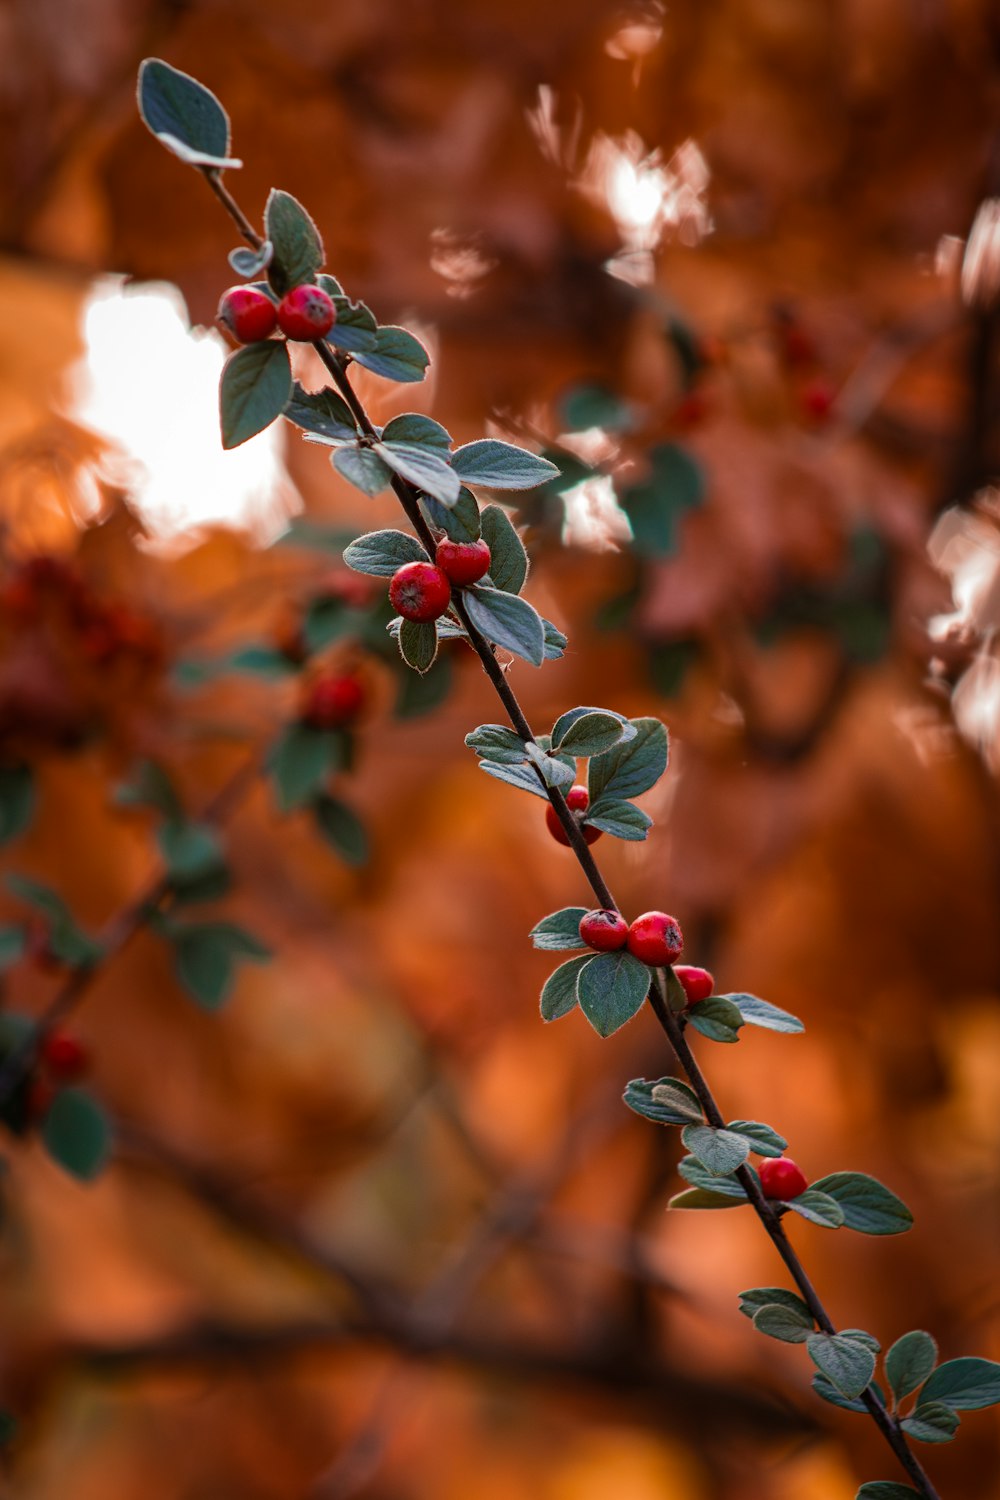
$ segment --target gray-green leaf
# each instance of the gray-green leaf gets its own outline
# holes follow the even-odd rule
[[[814,1321],[811,1315],[796,1308],[785,1305],[770,1304],[759,1308],[753,1316],[754,1327],[760,1332],[779,1341],[796,1344],[805,1342],[814,1331]]]
[[[489,641],[510,651],[536,666],[540,666],[544,658],[544,631],[541,617],[525,599],[498,589],[475,585],[464,591],[465,606],[472,622]]]
[[[280,295],[301,284],[313,282],[326,257],[323,244],[316,225],[304,207],[290,194],[279,189],[271,189],[265,208],[265,224],[267,237],[274,245],[274,254],[269,269],[269,280]]]
[[[42,1128],[42,1138],[51,1157],[70,1174],[82,1182],[91,1181],[100,1174],[110,1157],[112,1141],[110,1124],[104,1110],[88,1091],[77,1088],[67,1088],[59,1091],[46,1115]]]
[[[428,562],[427,553],[415,537],[395,529],[386,529],[366,533],[356,539],[343,551],[343,559],[346,565],[358,572],[373,576],[392,577],[399,568],[414,561]]]
[[[875,1355],[866,1344],[842,1334],[813,1333],[806,1341],[808,1353],[816,1366],[842,1395],[850,1399],[859,1397],[871,1382],[875,1367]]]
[[[511,444],[494,439],[482,439],[463,446],[456,450],[453,459],[454,466],[464,483],[472,485],[477,484],[494,489],[525,490],[534,488],[559,474],[557,466],[535,454]]]
[[[140,68],[138,83],[138,104],[142,119],[153,134],[176,155],[197,165],[224,167],[240,166],[239,162],[230,157],[230,122],[227,114],[214,94],[191,76],[156,58],[145,59]]]
[[[710,1173],[716,1176],[731,1174],[746,1161],[749,1154],[749,1145],[742,1137],[704,1123],[687,1125],[682,1131],[682,1143]]]
[[[626,841],[642,841],[646,839],[653,820],[641,809],[629,801],[605,796],[600,798],[587,809],[584,818],[585,823]]]
[[[803,1023],[791,1014],[753,995],[742,993],[730,993],[724,997],[737,1006],[745,1022],[762,1028],[784,1033],[798,1033],[805,1030]]]
[[[709,1039],[719,1042],[732,1043],[737,1042],[739,1038],[738,1034],[742,1021],[741,1013],[730,1001],[720,996],[712,996],[688,1008],[687,1013],[690,1024],[698,1031]]]
[[[335,442],[354,442],[357,436],[356,425],[350,410],[340,396],[330,388],[314,393],[306,392],[302,386],[296,383],[293,387],[292,397],[284,411],[284,416],[300,428]]]
[[[389,467],[407,481],[447,506],[458,501],[461,486],[459,478],[445,460],[434,450],[416,445],[396,442],[380,442],[374,445],[374,450]]]
[[[827,1228],[840,1228],[844,1222],[843,1210],[837,1202],[828,1195],[811,1187],[793,1199],[787,1200],[787,1206],[808,1221]]]
[[[582,907],[568,907],[546,916],[531,930],[530,937],[535,948],[545,950],[565,950],[578,949],[585,946],[580,936],[579,927],[581,920],[587,913],[587,909]]]
[[[424,347],[416,337],[403,328],[392,325],[381,325],[377,330],[374,349],[357,352],[356,361],[382,377],[402,383],[418,382],[423,379],[429,362],[429,355]]]
[[[230,450],[242,444],[265,429],[284,412],[292,393],[292,378],[287,345],[284,341],[268,340],[241,348],[229,357],[223,369],[220,385],[220,419],[223,449]]]
[[[650,975],[646,967],[625,950],[600,954],[590,959],[581,970],[577,988],[580,1007],[595,1030],[603,1037],[608,1037],[623,1026],[641,1009],[649,989]]]
[[[591,960],[591,956],[587,954],[570,959],[559,966],[547,979],[541,991],[540,1004],[542,1019],[547,1022],[560,1018],[575,1008],[578,1002],[577,983],[581,971]]]
[[[361,821],[349,806],[340,800],[325,793],[321,793],[312,801],[312,811],[317,829],[325,840],[349,866],[356,867],[364,865],[368,861],[369,849],[367,833]]]
[[[865,1174],[849,1172],[837,1172],[811,1183],[811,1187],[834,1198],[843,1209],[845,1226],[856,1231],[873,1235],[886,1235],[904,1232],[912,1226],[913,1216],[905,1204],[880,1182]]]
[[[951,1441],[954,1437],[960,1421],[956,1413],[950,1406],[940,1402],[921,1402],[901,1423],[903,1431],[915,1440],[930,1443],[943,1443]]]
[[[529,565],[526,551],[507,513],[499,505],[489,504],[483,510],[480,517],[481,535],[490,548],[490,563],[489,576],[493,587],[514,594],[520,594],[526,579]]]
[[[976,1410],[1000,1403],[1000,1363],[976,1357],[961,1357],[941,1364],[928,1379],[920,1393],[921,1402],[939,1401],[957,1410]]]
[[[661,1124],[685,1124],[703,1119],[703,1111],[695,1093],[687,1084],[673,1077],[666,1077],[654,1081],[643,1079],[630,1080],[622,1096],[627,1106],[644,1117]]]
[[[417,622],[405,619],[401,623],[397,638],[401,656],[408,666],[422,675],[430,669],[437,655],[438,637],[435,622]]]
[[[588,769],[588,787],[592,803],[602,797],[629,798],[649,790],[664,772],[668,761],[668,738],[665,726],[657,719],[649,717],[631,720],[637,732],[634,737],[591,759]]]
[[[931,1335],[921,1330],[914,1330],[903,1335],[890,1347],[885,1356],[885,1374],[894,1395],[898,1400],[918,1389],[933,1371],[938,1359],[938,1349],[935,1341]]]
[[[349,446],[334,450],[331,456],[333,466],[342,476],[368,496],[373,497],[382,492],[391,482],[392,471],[377,453],[367,447]]]

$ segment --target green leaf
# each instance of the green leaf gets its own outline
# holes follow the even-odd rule
[[[748,1201],[747,1195],[742,1185],[735,1176],[720,1176],[710,1172],[693,1156],[686,1156],[678,1165],[679,1174],[693,1186],[724,1195],[741,1202]]]
[[[579,907],[567,907],[545,917],[531,930],[530,935],[533,946],[537,949],[554,951],[576,949],[586,946],[581,939],[579,931],[580,922],[587,913],[587,908]]]
[[[532,489],[559,475],[559,468],[547,460],[514,445],[494,439],[482,439],[460,447],[453,455],[453,464],[464,483],[482,485],[491,489],[520,490]]]
[[[89,1092],[78,1088],[64,1088],[57,1093],[42,1125],[42,1139],[52,1159],[78,1180],[88,1182],[99,1176],[109,1160],[112,1143],[110,1125],[105,1111]]]
[[[806,1341],[807,1351],[816,1366],[842,1395],[850,1399],[857,1398],[870,1384],[875,1368],[875,1355],[866,1344],[843,1334],[812,1333]]]
[[[403,383],[419,382],[423,379],[430,360],[427,351],[416,337],[403,328],[391,325],[378,326],[374,350],[357,352],[356,361],[384,378]]]
[[[884,1363],[886,1377],[895,1398],[899,1400],[918,1389],[934,1369],[938,1358],[938,1349],[935,1341],[931,1335],[921,1330],[915,1330],[902,1335],[886,1353]]]
[[[844,1223],[848,1228],[871,1235],[887,1235],[905,1232],[912,1226],[913,1216],[904,1203],[877,1180],[864,1174],[838,1171],[811,1184],[812,1188],[827,1194],[835,1199],[844,1210]]]
[[[269,269],[269,280],[279,296],[304,283],[312,283],[325,258],[323,243],[315,223],[301,204],[291,195],[279,189],[271,189],[265,208],[266,234],[274,246],[274,253]]]
[[[434,622],[416,622],[405,619],[401,623],[397,638],[401,656],[409,667],[421,674],[426,673],[433,664],[437,654],[438,644],[438,635]]]
[[[348,805],[327,793],[321,793],[312,801],[312,810],[317,829],[330,846],[339,854],[348,865],[356,867],[366,864],[369,857],[369,845],[366,830],[358,817]]]
[[[518,596],[497,589],[474,585],[464,591],[465,607],[472,622],[487,640],[512,652],[535,666],[540,666],[544,658],[544,630],[540,616],[528,602]]]
[[[480,517],[481,535],[490,548],[490,562],[489,577],[493,587],[512,594],[520,594],[526,579],[529,565],[527,553],[521,540],[507,513],[499,505],[489,504],[483,510]]]
[[[755,996],[742,993],[730,993],[724,997],[738,1007],[745,1023],[782,1033],[798,1033],[805,1030],[803,1023],[791,1014]]]
[[[843,1210],[836,1200],[812,1186],[793,1199],[785,1200],[789,1208],[808,1221],[827,1228],[840,1228],[844,1222]]]
[[[709,1172],[717,1176],[729,1175],[745,1162],[749,1154],[749,1145],[742,1137],[702,1122],[685,1126],[680,1137],[684,1145]]]
[[[702,1188],[690,1188],[673,1196],[668,1202],[668,1209],[716,1209],[737,1208],[747,1201],[745,1197],[738,1199],[733,1196]]]
[[[919,1497],[919,1492],[909,1486],[892,1481],[875,1481],[863,1484],[857,1493],[855,1500],[911,1500],[915,1496]],[[867,1410],[861,1404],[857,1403],[852,1409]]]
[[[72,968],[87,968],[98,960],[103,952],[101,945],[84,932],[63,900],[53,890],[38,882],[12,873],[6,876],[7,886],[18,898],[44,914],[48,923],[48,946],[55,958]]]
[[[401,673],[396,699],[393,706],[393,716],[400,721],[418,717],[439,706],[448,697],[453,677],[452,663],[448,657],[439,654],[434,664],[426,674],[422,675],[407,671]]]
[[[600,798],[588,808],[584,817],[584,823],[595,827],[615,837],[629,841],[644,841],[653,822],[649,815],[629,801],[605,796]]]
[[[594,428],[601,428],[610,431],[625,429],[632,425],[633,418],[631,406],[608,388],[595,384],[584,384],[565,392],[557,404],[557,414],[563,431],[579,432]]]
[[[957,1410],[976,1410],[1000,1403],[1000,1363],[976,1357],[960,1357],[946,1362],[938,1367],[924,1385],[920,1393],[921,1402],[937,1401]]]
[[[333,279],[320,275],[319,284],[333,297],[336,311],[336,321],[326,336],[326,341],[339,349],[351,353],[356,359],[375,349],[378,339],[378,326],[374,315],[364,302],[354,302],[339,292],[333,292],[328,284]]]
[[[400,567],[415,561],[425,562],[429,560],[425,550],[416,538],[399,530],[387,529],[366,533],[355,540],[344,550],[343,557],[345,564],[355,571],[373,576],[392,577]]]
[[[481,519],[479,505],[471,490],[461,487],[457,501],[451,506],[444,505],[432,496],[426,495],[422,496],[420,503],[431,525],[443,531],[452,540],[463,543],[478,540],[481,534]]]
[[[415,445],[396,442],[379,442],[374,445],[374,450],[387,466],[407,481],[446,505],[455,503],[458,499],[461,487],[460,480],[447,462],[431,449]]]
[[[958,1428],[960,1419],[951,1407],[941,1402],[925,1402],[918,1405],[900,1424],[904,1432],[913,1439],[927,1443],[945,1443],[953,1440]]]
[[[553,728],[553,748],[581,758],[598,755],[621,743],[629,742],[636,737],[636,731],[629,721],[623,721],[619,716],[597,709],[579,711],[574,710],[571,722],[564,723],[571,716],[563,715]]]
[[[555,660],[562,657],[568,642],[568,637],[552,623],[543,617],[544,637],[544,659],[549,660]]]
[[[783,1288],[762,1287],[750,1289],[739,1294],[739,1312],[752,1320],[757,1311],[766,1306],[780,1306],[786,1309],[794,1309],[801,1315],[811,1319],[808,1307],[800,1296]]]
[[[650,975],[645,965],[624,950],[600,954],[590,959],[581,970],[577,985],[579,1002],[582,1011],[599,1035],[606,1038],[621,1028],[641,1009],[649,989]]]
[[[668,738],[665,726],[657,719],[649,717],[630,720],[637,732],[635,737],[591,759],[588,768],[588,787],[592,804],[603,796],[626,798],[638,795],[650,789],[658,780],[666,768],[668,760]]]
[[[848,1398],[842,1395],[832,1383],[823,1375],[818,1373],[813,1377],[812,1386],[815,1393],[823,1400],[841,1409],[857,1413],[867,1414],[867,1408],[861,1400]]]
[[[236,651],[223,664],[226,670],[249,673],[271,679],[285,677],[297,671],[297,666],[284,653],[273,647],[251,644]]]
[[[114,800],[118,806],[127,807],[135,806],[152,808],[168,820],[180,822],[183,818],[182,808],[169,778],[164,770],[152,760],[142,760],[136,764],[130,778],[115,789]]]
[[[518,766],[482,759],[479,763],[479,768],[496,779],[506,782],[541,798],[548,801],[548,796],[538,776],[529,765]]]
[[[797,1308],[777,1304],[760,1307],[753,1316],[754,1327],[760,1332],[779,1341],[795,1344],[805,1342],[814,1330],[814,1320],[807,1310],[803,1312]]]
[[[781,1135],[765,1124],[753,1121],[735,1120],[727,1124],[727,1131],[742,1136],[748,1143],[751,1151],[766,1157],[777,1157],[782,1155],[787,1146],[787,1141]]]
[[[266,239],[257,250],[244,246],[239,246],[228,253],[229,264],[236,273],[248,279],[255,278],[268,267],[273,256],[274,247],[270,241]]]
[[[178,979],[204,1009],[215,1010],[225,1001],[231,991],[236,961],[240,959],[263,961],[270,957],[270,950],[235,924],[219,922],[173,927],[166,933],[173,946]]]
[[[354,442],[357,437],[356,424],[348,406],[331,388],[314,393],[306,392],[301,385],[295,382],[290,401],[284,411],[284,416],[300,428],[337,442]]]
[[[0,767],[0,846],[10,842],[28,827],[34,814],[36,802],[33,773],[28,765],[9,765]]]
[[[646,1118],[661,1124],[685,1124],[703,1119],[702,1108],[693,1090],[685,1083],[673,1077],[665,1077],[658,1080],[634,1079],[629,1082],[623,1094],[624,1101],[629,1108]]]
[[[24,930],[18,926],[6,924],[0,926],[0,973],[17,963],[24,955],[26,948],[26,936]]]
[[[336,731],[325,731],[314,729],[300,722],[293,722],[284,729],[273,746],[269,758],[279,809],[288,812],[308,802],[320,791],[331,772],[337,768],[343,757],[343,737]]]
[[[576,774],[575,761],[568,762],[563,756],[552,756],[540,748],[536,742],[525,742],[525,755],[539,770],[548,786],[559,787],[565,790],[574,783]]]
[[[191,164],[220,168],[241,166],[240,162],[230,157],[230,124],[228,116],[214,94],[190,76],[155,58],[148,58],[140,65],[138,83],[138,104],[141,117],[152,133],[173,153]]]
[[[478,755],[499,763],[508,764],[522,764],[526,758],[525,743],[515,732],[503,725],[488,724],[479,726],[465,737],[465,744],[474,750]]]
[[[183,882],[193,881],[225,868],[225,862],[217,835],[211,828],[193,821],[169,821],[159,831],[157,837],[160,851],[172,880]]]
[[[282,414],[292,394],[292,378],[287,344],[283,341],[268,340],[241,348],[229,357],[223,369],[220,386],[220,417],[223,449],[230,450],[242,444],[265,429]]]
[[[392,471],[377,453],[367,447],[349,446],[335,450],[331,456],[333,467],[348,481],[371,498],[378,495],[391,483]]]
[[[688,1008],[686,1012],[690,1024],[705,1037],[718,1042],[733,1043],[739,1041],[738,1032],[743,1020],[737,1007],[724,997],[712,996]]]
[[[865,1345],[876,1355],[880,1352],[881,1344],[875,1336],[864,1330],[849,1328],[840,1330],[840,1336],[850,1338]]]
[[[574,1009],[578,1002],[577,983],[581,971],[591,960],[591,955],[587,954],[570,959],[560,965],[547,979],[541,991],[540,1006],[542,1019],[547,1022],[561,1018]]]
[[[626,488],[621,497],[621,504],[632,527],[635,550],[642,556],[669,557],[676,549],[678,522],[685,512],[700,505],[704,499],[705,481],[700,465],[684,450],[672,444],[654,446],[650,455],[651,471],[646,478]]]
[[[451,436],[442,425],[425,415],[418,413],[405,413],[391,419],[382,431],[381,437],[383,442],[428,448],[441,456],[446,456],[450,453]]]

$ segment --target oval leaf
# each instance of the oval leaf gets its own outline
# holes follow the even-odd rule
[[[402,383],[411,383],[423,380],[429,361],[429,355],[419,340],[405,329],[391,325],[378,326],[373,349],[358,351],[355,355],[356,361],[382,377]]]
[[[401,655],[406,664],[421,675],[429,670],[436,658],[438,645],[438,636],[435,624],[431,622],[417,622],[405,619],[401,623],[397,639]]]
[[[29,826],[35,810],[35,796],[33,773],[27,765],[0,766],[0,846],[12,840]]]
[[[779,1306],[783,1308],[796,1310],[799,1314],[807,1319],[812,1319],[806,1303],[796,1294],[783,1288],[762,1287],[749,1289],[739,1294],[739,1311],[752,1320],[756,1313],[765,1306]]]
[[[704,1123],[687,1125],[682,1132],[682,1143],[712,1175],[727,1175],[733,1172],[746,1161],[749,1154],[749,1145],[743,1138]]]
[[[976,1410],[1000,1403],[1000,1363],[976,1357],[961,1357],[944,1363],[930,1376],[920,1393],[921,1402],[937,1401],[957,1410]]]
[[[400,567],[415,561],[428,562],[428,555],[417,539],[409,534],[393,529],[385,529],[364,534],[351,543],[343,552],[343,559],[346,565],[354,570],[371,576],[392,577]]]
[[[540,1004],[542,1019],[548,1022],[562,1017],[575,1008],[578,1002],[577,983],[581,971],[591,960],[590,955],[585,955],[568,960],[559,966],[547,979],[541,991]]]
[[[58,1092],[45,1118],[42,1128],[42,1138],[51,1158],[80,1181],[90,1181],[97,1177],[106,1165],[111,1153],[111,1129],[105,1112],[88,1091],[76,1088],[66,1088]]]
[[[588,960],[581,971],[578,982],[579,1004],[589,1022],[602,1037],[608,1037],[628,1022],[642,1007],[649,989],[650,973],[646,967],[625,950],[600,954]]]
[[[826,1194],[811,1187],[795,1198],[787,1201],[787,1206],[808,1221],[827,1228],[839,1228],[844,1224],[843,1210],[837,1202]]]
[[[951,1407],[941,1402],[923,1402],[909,1415],[902,1420],[901,1424],[903,1431],[916,1440],[928,1443],[944,1443],[952,1440],[958,1428],[960,1419]]]
[[[904,1203],[876,1179],[861,1173],[840,1172],[831,1174],[811,1184],[812,1188],[833,1197],[843,1209],[845,1226],[860,1232],[875,1235],[886,1235],[904,1232],[912,1226],[913,1216]]]
[[[629,1082],[623,1096],[624,1102],[635,1112],[657,1123],[668,1124],[683,1124],[703,1120],[702,1108],[693,1090],[685,1083],[678,1079],[667,1077],[653,1081],[638,1079]]]
[[[716,1209],[737,1208],[747,1201],[745,1197],[741,1199],[702,1188],[690,1188],[673,1196],[668,1202],[668,1209]]]
[[[779,1341],[796,1344],[805,1342],[814,1331],[814,1319],[807,1313],[803,1313],[797,1308],[784,1305],[765,1305],[757,1310],[753,1317],[754,1327],[760,1332]]]
[[[279,189],[271,189],[265,209],[266,233],[274,248],[268,278],[279,295],[301,284],[313,282],[325,258],[323,243],[316,225],[304,207],[290,194]]]
[[[380,442],[374,445],[374,450],[389,467],[407,481],[446,505],[456,503],[461,487],[460,480],[445,460],[433,450],[415,445],[392,442]]]
[[[740,1012],[731,1002],[720,996],[712,996],[688,1008],[686,1013],[689,1023],[706,1038],[719,1042],[732,1043],[739,1041],[738,1030],[743,1021]]]
[[[935,1368],[938,1356],[937,1346],[931,1335],[921,1330],[916,1330],[905,1334],[892,1345],[885,1355],[885,1374],[896,1400],[901,1399],[919,1388]]]
[[[649,815],[629,801],[607,797],[602,797],[588,808],[583,821],[587,825],[595,827],[615,837],[629,841],[642,841],[646,839],[653,822]]]
[[[571,907],[562,909],[543,918],[531,931],[530,935],[534,948],[553,951],[577,949],[585,946],[580,937],[579,926],[582,919],[587,913],[587,909],[582,907]]]
[[[540,666],[544,658],[544,631],[541,617],[526,600],[500,590],[476,585],[464,591],[465,607],[472,622],[487,640],[510,651],[535,666]]]
[[[588,787],[592,803],[602,797],[629,798],[649,790],[663,774],[668,762],[668,738],[665,726],[657,719],[649,717],[631,720],[637,732],[633,738],[592,759],[588,768]]]
[[[893,1481],[873,1481],[862,1485],[858,1491],[855,1500],[911,1500],[915,1496],[919,1497],[919,1492],[909,1486]],[[856,1405],[851,1409],[866,1410],[860,1403]]]
[[[223,448],[228,450],[235,448],[265,429],[284,412],[292,393],[292,378],[287,345],[282,341],[266,341],[239,349],[230,356],[223,369],[220,385],[220,418]]]
[[[284,412],[286,418],[302,429],[335,442],[354,442],[357,437],[356,424],[348,406],[333,390],[327,389],[314,393],[307,392],[297,382],[293,387],[292,397]]]
[[[481,534],[481,520],[478,502],[471,491],[462,486],[458,500],[451,506],[446,506],[431,496],[423,496],[420,502],[431,525],[441,530],[452,540],[463,543],[478,540]]]
[[[151,132],[177,155],[179,146],[188,152],[186,159],[190,160],[192,153],[200,159],[199,164],[223,166],[240,165],[230,158],[230,124],[228,116],[216,96],[191,76],[156,58],[150,58],[141,63],[138,79],[138,104],[141,117]]]
[[[813,1333],[806,1339],[807,1350],[815,1365],[841,1394],[850,1399],[858,1398],[870,1383],[875,1367],[875,1355],[867,1345],[842,1334]]]
[[[481,535],[490,548],[490,563],[489,576],[493,587],[514,594],[519,594],[527,578],[529,563],[525,548],[514,526],[506,512],[499,505],[491,504],[484,508],[480,517]]]
[[[382,492],[392,481],[392,471],[374,451],[367,447],[351,446],[338,449],[332,454],[332,465],[342,476],[368,496],[373,497]]]
[[[482,439],[460,447],[453,456],[454,467],[464,483],[472,485],[476,484],[495,489],[524,490],[534,488],[559,474],[558,468],[547,460],[514,445],[494,439]]]
[[[443,426],[427,416],[419,413],[405,413],[391,419],[382,431],[382,441],[388,443],[399,443],[409,446],[425,447],[443,457],[449,454],[451,443],[450,435]]]
[[[762,1028],[784,1033],[798,1033],[805,1030],[803,1023],[791,1014],[755,996],[742,993],[731,993],[725,997],[738,1007],[745,1022]]]
[[[369,849],[367,833],[359,818],[347,804],[323,792],[313,800],[312,809],[317,829],[325,840],[348,865],[355,867],[364,865],[368,861]]]
[[[544,787],[534,769],[527,765],[516,766],[484,759],[479,761],[479,768],[495,778],[508,783],[548,801],[548,796]]]

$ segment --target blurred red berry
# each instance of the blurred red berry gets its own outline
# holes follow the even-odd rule
[[[55,1031],[46,1035],[41,1048],[41,1059],[51,1078],[61,1084],[75,1082],[89,1071],[90,1061],[87,1049],[76,1038],[65,1032]]]
[[[346,727],[354,721],[365,704],[366,696],[364,685],[358,677],[344,674],[320,677],[307,685],[301,713],[302,720],[310,727],[320,730],[328,730]]]

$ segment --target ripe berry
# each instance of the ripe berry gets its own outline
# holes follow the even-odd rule
[[[336,309],[329,295],[320,287],[310,284],[303,284],[288,292],[282,300],[277,310],[277,321],[285,336],[294,341],[312,342],[322,338],[330,331],[336,320]]]
[[[632,955],[651,966],[671,965],[683,949],[683,936],[676,919],[662,912],[648,912],[635,919],[630,926],[627,941],[628,950]]]
[[[466,543],[456,542],[446,537],[437,543],[435,557],[437,565],[455,585],[470,585],[484,577],[489,571],[491,559],[489,546],[483,539]]]
[[[448,578],[440,568],[429,562],[415,561],[399,567],[389,583],[389,597],[394,609],[405,619],[417,622],[430,622],[442,615],[450,604],[451,590]]]
[[[52,1083],[47,1079],[36,1074],[28,1082],[24,1103],[24,1125],[41,1125],[48,1114],[55,1099],[56,1091]]]
[[[51,1078],[60,1083],[71,1083],[84,1076],[88,1072],[90,1059],[86,1048],[74,1037],[67,1033],[57,1031],[46,1035],[41,1048],[41,1059]]]
[[[711,973],[703,968],[687,965],[674,965],[674,972],[684,990],[689,1007],[714,994],[714,979]]]
[[[835,399],[835,393],[830,385],[823,381],[812,381],[800,391],[799,400],[802,413],[809,420],[818,425],[824,423],[830,418]]]
[[[580,921],[579,930],[581,940],[588,946],[599,952],[615,951],[624,947],[628,936],[628,925],[617,910],[607,909],[597,909],[587,913]]]
[[[307,686],[301,713],[302,721],[310,727],[319,730],[328,730],[345,727],[354,721],[364,704],[366,695],[364,685],[355,675],[328,675],[317,679]]]
[[[791,1160],[785,1157],[765,1159],[758,1170],[763,1193],[766,1198],[787,1201],[797,1197],[808,1188],[808,1181],[801,1169]]]
[[[589,793],[584,785],[576,784],[566,794],[566,801],[571,811],[579,813],[585,811],[589,804]],[[568,847],[570,841],[551,803],[546,809],[545,817],[547,826],[553,838],[561,844]],[[592,844],[602,836],[602,831],[589,825],[582,825],[581,830],[587,843]]]
[[[265,340],[274,332],[278,319],[278,311],[271,299],[258,289],[248,286],[234,286],[224,293],[220,301],[217,318],[240,343],[247,344]]]

